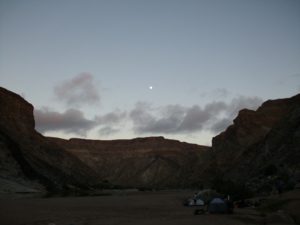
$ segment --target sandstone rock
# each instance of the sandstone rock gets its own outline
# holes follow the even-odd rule
[[[77,189],[89,189],[97,187],[171,188],[199,187],[203,184],[211,186],[211,179],[217,177],[242,183],[257,180],[256,185],[267,178],[272,181],[270,174],[274,177],[279,176],[283,171],[292,177],[298,177],[294,174],[300,174],[299,162],[300,136],[300,94],[288,99],[271,100],[264,103],[256,111],[244,109],[240,111],[232,126],[214,138],[212,148],[167,139],[160,137],[137,138],[130,140],[117,140],[109,141],[74,139],[66,140],[55,138],[45,137],[34,130],[33,106],[18,95],[0,87],[0,183],[0,192],[6,191],[1,187],[15,187],[10,190],[42,190],[46,188],[50,190]]]
[[[173,140],[164,139],[163,137],[150,137],[146,138],[138,138],[130,140],[115,140],[111,141],[89,140],[76,139],[66,140],[51,138],[52,141],[76,156],[90,167],[97,172],[101,179],[113,184],[124,187],[153,188],[169,188],[190,187],[196,180],[196,174],[199,174],[199,168],[203,163],[201,160],[203,155],[207,153],[208,147],[185,143]]]
[[[3,88],[0,88],[0,160],[1,164],[0,176],[3,178],[13,182],[15,181],[30,185],[34,181],[42,184],[49,190],[61,190],[70,185],[72,185],[84,188],[89,188],[96,184],[97,177],[95,173],[78,159],[55,144],[51,142],[34,130],[33,106],[24,100],[22,97]]]
[[[227,130],[214,138],[212,143],[213,155],[215,162],[214,166],[218,168],[219,175],[223,178],[241,182],[248,182],[256,179],[256,183],[262,182],[265,186],[268,179],[272,189],[272,182],[278,177],[283,170],[291,176],[299,171],[300,151],[300,94],[290,98],[275,100],[270,100],[264,103],[256,111],[248,110],[241,110],[239,114],[235,120],[233,125],[227,128]],[[273,168],[274,174],[267,174],[267,168]],[[257,181],[258,177],[261,181]],[[274,176],[268,178],[270,175]]]
[[[185,143],[160,137],[138,138],[131,140],[100,141],[92,140],[72,139],[68,141],[55,138],[46,138],[34,130],[33,107],[20,96],[0,87],[0,118],[0,156],[1,166],[0,175],[10,182],[20,182],[31,187],[33,180],[44,185],[49,190],[59,190],[69,187],[90,188],[95,186],[122,187],[161,188],[169,188],[188,187],[197,183],[200,179],[199,175],[208,147]]]

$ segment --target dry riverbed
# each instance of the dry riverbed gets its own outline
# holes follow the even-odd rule
[[[186,197],[192,196],[193,192],[185,191],[160,191],[158,192],[145,192],[121,193],[108,196],[86,197],[64,197],[40,198],[0,199],[0,224],[3,225],[119,225],[154,225],[193,225],[197,224],[208,225],[233,225],[256,224],[264,224],[264,219],[260,213],[253,209],[243,209],[235,210],[235,213],[231,215],[214,215],[210,214],[196,215],[193,214],[195,208],[186,207],[181,204]]]

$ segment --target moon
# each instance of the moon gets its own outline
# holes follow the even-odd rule
[[[152,90],[153,88],[153,86],[149,86],[149,90]]]

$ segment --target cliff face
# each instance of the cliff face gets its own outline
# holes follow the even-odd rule
[[[34,124],[33,117],[29,117],[33,110],[33,106],[26,102],[23,102],[20,96],[17,95],[2,88],[0,88],[0,117],[1,115],[0,124],[0,178],[1,188],[0,192],[7,192],[11,191],[14,192],[35,191],[35,189],[43,189],[43,187],[37,182],[26,179],[26,176],[18,161],[18,154],[15,154],[19,147],[13,139],[17,140],[21,138],[19,134],[23,133],[27,134],[29,130],[33,130]],[[10,137],[14,134],[15,138]],[[20,121],[25,121],[21,124]]]
[[[77,139],[65,140],[54,138],[47,138],[37,133],[34,129],[33,106],[18,95],[0,87],[0,161],[0,180],[6,187],[4,191],[13,191],[12,186],[17,192],[20,188],[22,191],[45,188],[52,190],[61,190],[67,187],[90,188],[99,185],[130,187],[161,188],[188,187],[198,182],[200,167],[204,162],[207,147],[165,139],[161,137],[141,138],[130,140],[98,141]]]
[[[238,149],[245,149],[254,144],[265,137],[276,124],[281,120],[295,107],[299,106],[300,95],[290,98],[286,99],[272,100],[267,101],[260,106],[256,111],[245,109],[240,111],[238,117],[234,120],[234,124],[230,126],[223,132],[219,135],[213,138],[212,142],[213,144],[213,148],[218,151],[229,150],[229,148]]]
[[[283,170],[287,172],[291,175],[299,173],[300,169],[299,165],[300,155],[300,94],[291,98],[275,100],[270,100],[264,103],[256,111],[246,110],[242,110],[234,121],[233,125],[227,128],[227,130],[214,138],[212,147],[213,151],[213,156],[215,163],[223,177],[227,179],[239,180],[243,181],[265,176],[274,175],[271,173],[278,173]]]
[[[95,185],[96,174],[78,159],[41,135],[34,130],[33,106],[18,95],[0,87],[0,166],[0,179],[2,192],[12,192],[17,191],[22,192],[26,192],[30,190],[43,191],[45,188],[51,190],[60,190],[73,186],[75,187],[88,188]]]
[[[50,139],[80,159],[95,171],[96,171],[101,179],[118,186],[148,188],[170,188],[189,187],[194,185],[200,179],[198,178],[200,166],[204,163],[205,154],[207,154],[208,147],[185,143],[173,140],[164,139],[163,137],[151,137],[147,138],[138,138],[130,140],[119,140],[107,141],[85,140],[78,139],[64,140],[54,138]]]
[[[202,184],[209,184],[213,178],[218,177],[243,183],[251,181],[270,176],[277,175],[283,172],[289,176],[300,174],[299,162],[300,158],[300,94],[288,99],[271,100],[266,102],[255,111],[245,109],[240,111],[232,126],[214,138],[212,148],[166,139],[160,137],[138,138],[130,140],[117,140],[109,141],[74,139],[66,140],[55,138],[47,138],[38,133],[34,129],[33,106],[18,95],[0,87],[0,192],[28,192],[48,190],[83,189],[89,189],[101,186],[114,187],[163,188],[175,188],[198,187]]]

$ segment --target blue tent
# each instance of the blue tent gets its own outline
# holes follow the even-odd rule
[[[208,212],[213,213],[227,213],[228,211],[228,207],[225,201],[220,198],[215,198],[211,200],[208,206]]]

